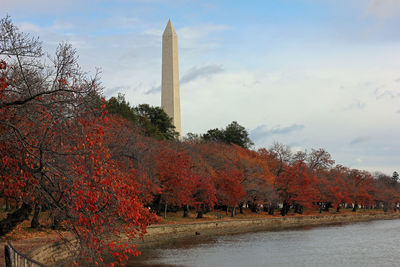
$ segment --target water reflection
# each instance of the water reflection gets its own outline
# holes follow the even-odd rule
[[[156,249],[143,251],[143,255],[130,260],[128,266],[227,266],[231,267],[238,266],[362,266],[400,266],[400,250],[399,246],[400,236],[400,220],[389,220],[385,221],[377,221],[344,225],[340,225],[271,232],[260,232],[237,235],[219,236],[214,238],[185,240]]]

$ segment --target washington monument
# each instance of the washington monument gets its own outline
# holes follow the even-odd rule
[[[178,57],[178,49],[177,36],[172,24],[170,20],[169,20],[163,34],[162,49],[162,82],[161,86],[162,88],[161,105],[165,112],[172,118],[175,129],[181,137],[181,124],[180,101],[179,76]]]

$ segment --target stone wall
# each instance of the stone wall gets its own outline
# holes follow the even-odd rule
[[[137,239],[131,241],[135,243],[139,249],[144,248],[155,247],[178,240],[188,238],[194,238],[221,235],[242,233],[258,231],[280,230],[299,227],[321,225],[367,221],[385,219],[396,219],[400,218],[400,213],[383,213],[379,214],[358,214],[344,215],[322,216],[303,216],[274,218],[252,219],[243,219],[219,221],[199,222],[170,225],[152,225],[147,228],[147,233],[143,240]],[[71,244],[68,249],[62,244],[48,244],[33,251],[29,254],[33,259],[51,266],[55,266],[55,262],[65,259],[74,255],[74,247],[76,247],[76,242]]]
[[[40,247],[30,252],[29,255],[31,258],[47,266],[59,266],[59,264],[54,264],[72,257],[75,257],[78,251],[77,240],[73,240],[66,244],[61,241],[55,243],[51,243]]]
[[[195,223],[191,223],[172,225],[153,225],[148,227],[144,240],[134,240],[139,248],[153,247],[163,243],[178,239],[194,237],[198,235],[202,236],[219,235],[233,234],[260,231],[264,231],[277,230],[316,225],[322,225],[357,222],[384,219],[395,219],[400,218],[400,213],[385,213],[380,214],[363,214],[345,215],[323,216],[309,216],[287,217],[274,218],[252,219],[231,220],[225,221],[218,221]]]

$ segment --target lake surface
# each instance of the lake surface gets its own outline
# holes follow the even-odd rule
[[[172,244],[167,247],[143,251],[143,255],[130,260],[127,266],[227,266],[231,267],[240,266],[364,266],[400,266],[400,220],[382,220],[377,221],[340,225],[316,227],[312,228],[269,232],[260,232],[236,235],[220,236],[199,240],[194,236],[193,240]]]

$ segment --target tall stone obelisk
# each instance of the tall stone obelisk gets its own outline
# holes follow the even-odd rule
[[[161,105],[165,112],[172,118],[175,129],[181,137],[181,124],[180,101],[179,76],[178,57],[178,47],[177,36],[172,24],[170,20],[169,20],[163,34],[162,47],[162,82],[161,86],[162,90],[162,96]]]

